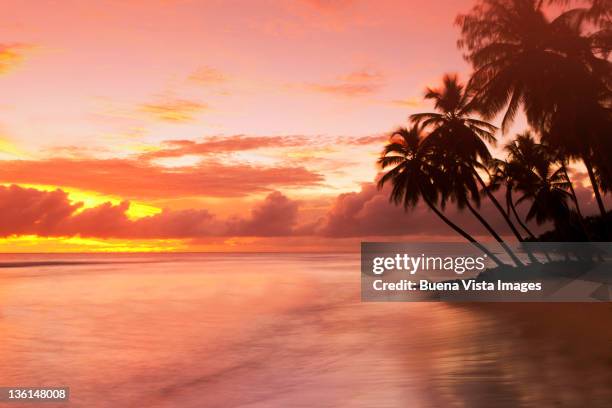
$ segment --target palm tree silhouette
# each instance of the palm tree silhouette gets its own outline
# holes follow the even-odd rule
[[[554,148],[545,142],[551,138],[544,136],[542,138],[543,142],[539,145],[543,151],[543,154],[547,156],[549,160],[556,163],[561,169],[565,177],[569,183],[569,192],[577,214],[580,223],[584,226],[584,217],[572,182],[570,178],[568,168],[569,164],[568,155],[558,148]]]
[[[437,168],[442,170],[444,177],[439,181],[444,185],[441,189],[441,205],[443,209],[447,201],[454,202],[461,211],[466,206],[473,215],[485,228],[503,248],[517,266],[524,265],[506,244],[499,235],[479,212],[476,208],[480,206],[480,195],[479,184],[475,175],[475,169],[484,169],[483,165],[477,162],[469,162],[462,160],[458,160],[454,155],[450,154],[443,148],[434,145],[432,157],[432,162]],[[476,206],[472,205],[473,201]]]
[[[495,126],[486,122],[469,116],[475,112],[475,108],[470,99],[470,93],[458,80],[457,75],[447,75],[443,76],[443,85],[441,89],[427,89],[425,99],[433,99],[436,112],[414,114],[409,118],[415,124],[431,129],[431,133],[427,138],[426,143],[435,145],[438,150],[442,149],[450,157],[459,163],[468,164],[472,169],[472,175],[502,216],[517,239],[523,241],[522,237],[477,170],[486,171],[486,167],[481,164],[490,162],[492,158],[486,143],[494,144],[496,140],[493,133],[497,130]],[[499,237],[498,233],[492,232],[495,236]],[[455,165],[454,169],[459,169]]]
[[[498,169],[499,175],[503,177],[506,184],[506,197],[507,205],[514,215],[517,221],[533,240],[535,236],[523,222],[516,209],[512,193],[519,183],[528,183],[533,171],[538,164],[544,160],[546,160],[544,151],[532,136],[531,132],[527,131],[516,136],[515,140],[507,144],[504,148],[507,154],[507,160],[503,161],[498,161]]]
[[[583,22],[590,18],[591,25],[601,24],[605,28],[609,28],[610,2],[597,1],[591,8],[568,10],[549,22],[542,8],[542,1],[530,0],[483,0],[468,14],[458,16],[457,22],[461,28],[462,36],[457,45],[467,50],[466,59],[471,62],[475,70],[469,83],[475,92],[478,110],[488,119],[503,111],[502,129],[506,131],[522,105],[530,125],[544,134],[550,135],[549,145],[563,148],[569,159],[580,159],[585,163],[602,217],[606,214],[597,179],[598,153],[603,138],[608,137],[612,126],[610,112],[612,76],[607,54],[610,50],[609,30],[596,30],[587,35],[583,35]]]
[[[518,177],[522,173],[522,169],[516,167],[516,163],[507,160],[493,159],[490,165],[492,171],[492,175],[489,187],[492,191],[496,191],[505,185],[506,213],[510,215],[510,211],[519,225],[528,235],[533,240],[538,239],[522,220],[516,209],[514,202],[513,195]]]
[[[431,144],[425,143],[426,139],[422,134],[422,127],[415,125],[410,128],[400,128],[391,134],[389,142],[385,147],[378,161],[382,169],[391,168],[378,180],[378,188],[382,189],[389,181],[392,185],[389,200],[397,205],[402,205],[407,210],[416,206],[418,202],[422,199],[433,212],[452,229],[485,253],[498,265],[503,265],[501,260],[464,230],[453,222],[438,208],[437,204],[442,194],[449,195],[445,190],[448,178],[441,168],[433,161]]]
[[[572,197],[568,191],[569,187],[569,182],[566,177],[562,168],[553,169],[549,161],[541,161],[530,174],[530,177],[523,178],[517,185],[517,190],[524,194],[518,199],[517,204],[527,200],[532,202],[526,217],[527,220],[535,219],[536,223],[541,224],[548,221],[553,221],[556,228],[560,231],[566,229],[570,215],[568,200]]]

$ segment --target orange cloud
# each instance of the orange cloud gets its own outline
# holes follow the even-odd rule
[[[143,160],[121,159],[69,159],[59,158],[44,160],[12,160],[0,161],[0,182],[58,185],[102,193],[121,197],[137,199],[147,199],[204,196],[221,197],[237,197],[259,192],[269,191],[279,187],[317,186],[324,178],[319,174],[298,166],[279,166],[267,167],[242,164],[211,162],[204,162],[194,166],[169,168],[152,164]]]
[[[359,70],[337,78],[337,82],[328,83],[307,84],[307,88],[316,92],[331,94],[347,97],[356,97],[376,93],[383,85],[384,76],[380,73],[367,70]]]
[[[218,84],[226,82],[228,80],[227,76],[218,70],[214,68],[208,66],[204,66],[199,68],[189,76],[189,80],[203,85]]]
[[[379,144],[382,146],[388,139],[388,135],[373,135],[369,136],[365,136],[352,138],[342,138],[345,143],[356,145],[362,145]]]
[[[257,136],[235,135],[226,137],[222,136],[215,136],[207,138],[200,142],[189,140],[173,140],[162,142],[167,148],[145,153],[140,157],[145,158],[179,157],[186,155],[205,155],[217,153],[242,151],[258,149],[268,147],[285,147],[300,146],[308,143],[308,138],[304,136]]]
[[[293,158],[307,156],[310,152],[306,147],[312,147],[318,152],[328,152],[338,145],[359,145],[382,144],[388,139],[388,135],[374,135],[355,137],[341,136],[337,137],[323,136],[290,135],[278,136],[260,136],[235,135],[231,136],[214,136],[205,138],[201,141],[187,140],[170,140],[162,142],[162,148],[144,152],[138,158],[144,160],[191,155],[209,155],[254,150],[268,148],[300,148],[293,150],[289,149],[288,156]]]
[[[312,90],[318,92],[338,95],[348,97],[352,97],[361,96],[374,93],[378,90],[379,86],[375,85],[367,84],[356,84],[342,83],[340,84],[312,84],[308,87]]]
[[[10,71],[20,64],[23,60],[23,50],[27,48],[31,48],[31,45],[18,43],[11,44],[0,44],[0,74],[4,74]]]
[[[209,105],[186,99],[170,99],[157,103],[145,104],[141,106],[141,110],[149,114],[159,120],[169,122],[188,122],[193,120],[197,114],[208,109]]]
[[[348,83],[378,83],[382,81],[385,77],[380,73],[367,70],[363,69],[365,70],[355,71],[350,73],[340,78],[342,80]]]
[[[401,99],[393,100],[392,99],[391,104],[404,107],[408,107],[412,108],[422,106],[423,104],[422,100],[418,98],[409,98],[407,99]]]

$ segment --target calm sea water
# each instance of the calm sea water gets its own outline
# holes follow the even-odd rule
[[[374,407],[609,406],[612,402],[612,339],[609,328],[612,315],[610,305],[452,305],[433,303],[359,303],[359,255],[231,254],[169,254],[161,255],[0,255],[0,358],[0,386],[70,386],[70,407]]]

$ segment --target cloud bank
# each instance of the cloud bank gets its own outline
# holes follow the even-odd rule
[[[323,176],[300,166],[273,166],[267,167],[236,163],[207,162],[185,167],[166,167],[135,159],[62,159],[41,160],[10,160],[2,161],[0,167],[0,180],[16,183],[60,185],[133,199],[147,199],[204,196],[219,197],[240,197],[253,193],[271,191],[279,187],[315,186],[323,181]]]
[[[93,207],[85,208],[81,202],[72,202],[64,190],[45,191],[13,185],[0,187],[0,236],[33,235],[44,237],[74,236],[104,238],[145,239],[195,239],[209,237],[312,237],[335,238],[398,237],[431,237],[455,239],[457,235],[423,204],[407,212],[389,203],[387,190],[378,190],[374,183],[364,183],[360,191],[340,194],[326,211],[324,215],[314,222],[302,220],[301,202],[290,198],[277,191],[270,193],[243,215],[226,218],[220,218],[206,209],[164,210],[158,214],[136,219],[128,218],[129,201],[113,204],[109,202]],[[461,212],[453,206],[449,206],[445,213],[452,220],[474,236],[490,238],[482,226],[467,212]],[[484,200],[480,212],[501,235],[511,237],[509,229],[492,205]],[[597,213],[596,205],[588,188],[578,186],[577,193],[584,204],[582,210],[587,215]],[[529,226],[536,233],[544,232],[548,226]],[[518,211],[524,216],[528,206],[521,206]]]
[[[133,220],[128,217],[129,201],[124,201],[115,205],[109,202],[90,208],[83,208],[83,204],[71,202],[67,193],[59,189],[54,191],[44,191],[12,185],[0,187],[0,236],[5,237],[15,235],[35,235],[44,237],[73,236],[105,238],[146,239],[194,238],[217,236],[281,236],[290,235],[297,222],[297,213],[298,203],[277,192],[270,193],[264,200],[253,207],[249,215],[242,218],[220,219],[206,209],[165,210],[158,214]]]

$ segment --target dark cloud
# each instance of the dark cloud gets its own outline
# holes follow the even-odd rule
[[[279,192],[273,192],[267,196],[263,202],[253,208],[249,217],[241,220],[235,220],[231,223],[228,231],[228,235],[233,236],[288,236],[294,233],[294,228],[298,221],[298,203],[288,198]]]
[[[424,205],[420,204],[408,212],[388,202],[388,190],[378,191],[374,183],[364,183],[360,191],[339,195],[325,215],[315,223],[302,223],[299,203],[276,191],[271,193],[262,201],[255,204],[247,215],[225,219],[220,219],[205,209],[165,210],[158,214],[134,220],[126,216],[130,205],[127,200],[117,204],[107,203],[91,208],[83,208],[82,203],[71,202],[66,192],[59,189],[54,191],[44,191],[12,185],[8,187],[0,186],[0,236],[23,235],[54,236],[75,236],[105,238],[146,239],[196,239],[210,237],[302,237],[306,236],[327,238],[388,237],[454,239],[459,237],[431,211]],[[454,222],[474,236],[490,240],[490,236],[471,214],[450,205],[444,213]],[[484,200],[480,212],[501,235],[513,239],[507,226],[497,211],[488,200]],[[588,188],[576,187],[585,214],[594,214],[597,210],[595,203],[586,199],[592,195]],[[551,226],[529,226],[535,234],[542,232]],[[527,205],[517,208],[524,218]],[[607,205],[612,206],[608,198]]]
[[[194,209],[175,211],[167,210],[155,215],[133,220],[128,217],[129,202],[125,201],[118,204],[107,203],[91,208],[82,209],[82,203],[72,203],[67,194],[59,189],[51,192],[11,185],[10,187],[0,186],[0,236],[22,235],[55,236],[74,236],[104,238],[149,239],[194,238],[222,236],[264,236],[269,237],[291,235],[297,220],[298,204],[278,192],[274,192],[268,195],[263,202],[257,204],[246,218],[219,219],[205,209]]]
[[[388,236],[434,236],[456,238],[457,234],[441,220],[422,202],[415,207],[406,212],[403,208],[389,203],[389,188],[378,191],[374,183],[364,183],[360,191],[342,194],[338,196],[332,207],[313,229],[316,234],[331,237]],[[489,234],[468,210],[460,211],[453,205],[449,204],[445,212],[448,218],[474,236],[478,236],[490,238]],[[480,213],[501,236],[511,237],[511,231],[497,210],[488,199],[483,198]],[[542,229],[535,226],[530,226],[536,233]],[[502,194],[498,192],[498,201],[503,202]],[[525,208],[520,208],[520,212],[524,214]]]

